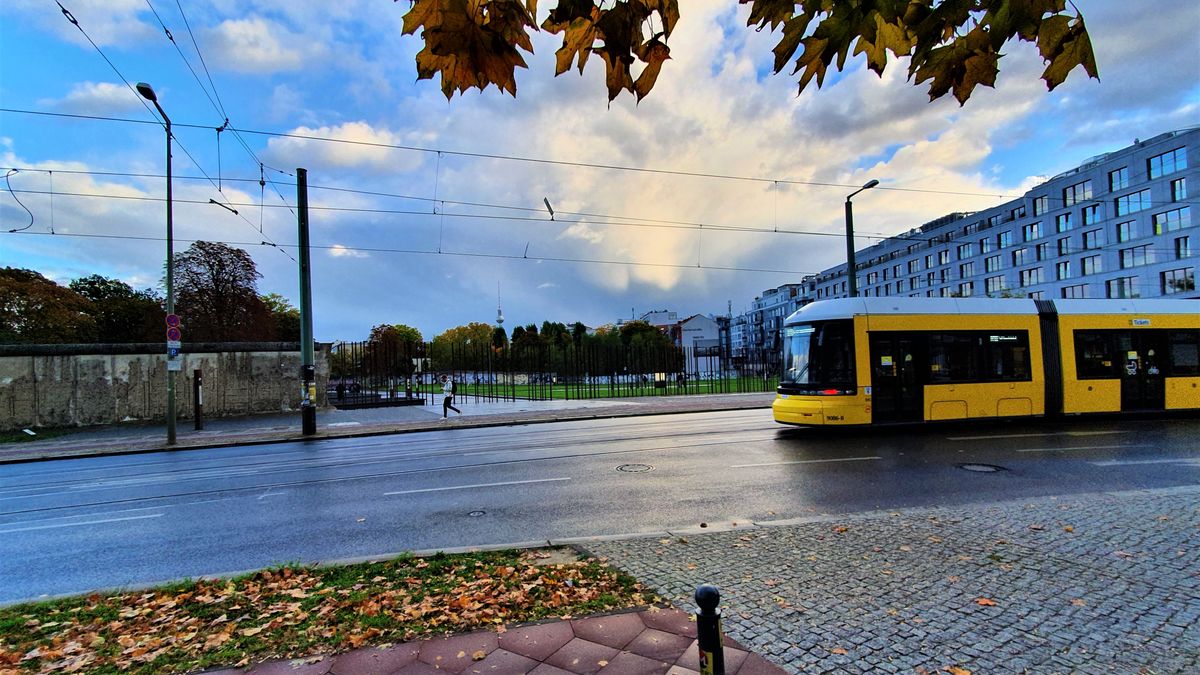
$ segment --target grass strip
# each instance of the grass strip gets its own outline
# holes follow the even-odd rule
[[[506,626],[552,617],[569,617],[655,603],[658,598],[630,577],[594,558],[547,564],[561,558],[561,553],[510,550],[418,558],[407,556],[385,561],[333,567],[284,566],[233,579],[189,581],[142,591],[92,595],[0,608],[0,672],[179,673],[220,666],[242,666],[276,658],[292,659],[339,652],[364,646],[395,644],[442,633],[492,629],[503,632]]]

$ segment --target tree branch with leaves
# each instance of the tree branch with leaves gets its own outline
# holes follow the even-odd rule
[[[950,92],[963,105],[978,85],[994,86],[1002,47],[1014,39],[1035,43],[1046,65],[1041,77],[1052,91],[1078,66],[1098,80],[1094,54],[1082,15],[1069,15],[1063,0],[740,0],[751,7],[746,25],[780,34],[774,53],[774,73],[780,73],[791,63],[800,94],[815,80],[819,89],[831,64],[842,72],[849,57],[865,55],[867,67],[881,76],[892,58],[909,58],[908,78],[918,85],[928,82],[931,101]],[[537,0],[411,0],[411,7],[403,18],[403,34],[419,34],[425,46],[416,56],[418,80],[441,76],[441,88],[447,99],[473,88],[484,90],[491,84],[516,97],[516,67],[528,68],[521,51],[534,53],[530,33],[537,30]],[[556,77],[576,66],[581,75],[593,52],[603,61],[609,101],[627,90],[640,101],[650,93],[671,53],[667,41],[681,17],[679,0],[558,0],[539,28],[564,39],[556,54]]]

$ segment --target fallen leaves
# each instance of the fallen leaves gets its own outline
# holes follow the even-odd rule
[[[650,604],[658,600],[627,577],[595,560],[546,564],[542,557],[506,551],[459,556],[409,557],[345,567],[272,569],[234,580],[205,580],[153,591],[71,599],[0,608],[0,671],[19,667],[21,672],[66,672],[121,671],[186,672],[214,665],[239,665],[279,658],[306,658],[315,651],[326,653],[369,645],[400,642],[433,632],[462,631],[486,628],[504,632],[504,624]],[[479,651],[468,656],[480,661]]]
[[[983,606],[996,606],[997,603],[993,600],[985,597],[980,597],[975,600],[976,604]]]

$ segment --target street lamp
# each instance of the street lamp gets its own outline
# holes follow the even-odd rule
[[[159,103],[152,87],[148,83],[140,82],[136,86],[137,92],[153,104],[164,121],[166,132],[166,209],[166,294],[166,314],[174,315],[173,272],[173,217],[172,186],[171,121]],[[176,399],[175,376],[170,357],[168,355],[167,376],[167,445],[176,444]]]
[[[858,193],[875,187],[879,184],[878,180],[873,179],[846,197],[845,206],[846,239],[847,247],[847,265],[848,287],[848,297],[856,297],[857,293],[855,253],[855,248],[853,232],[853,216],[851,199]]]

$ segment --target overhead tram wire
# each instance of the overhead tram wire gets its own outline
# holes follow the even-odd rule
[[[327,137],[321,136],[249,129],[238,129],[241,133],[294,139],[346,144],[435,154],[440,152],[446,155],[573,167],[702,178],[771,184],[775,183],[800,186],[823,187],[842,189],[860,187],[854,184],[846,184],[709,173],[603,164],[464,151],[450,150]],[[881,185],[875,189],[890,191],[1010,199],[1017,199],[1024,195],[938,190],[919,188],[890,187]],[[58,117],[68,117],[101,121],[142,123],[146,122],[132,119],[7,108],[0,108],[0,112]],[[173,122],[173,126],[184,128],[207,129],[212,126]]]
[[[342,244],[310,244],[310,249],[327,250],[339,250],[360,252],[463,257],[508,260],[525,260],[537,262],[558,262],[563,263],[665,268],[693,270],[698,269],[719,271],[781,274],[809,276],[815,273],[795,270],[650,262],[559,257],[553,256],[536,256],[456,251],[347,246]],[[17,234],[28,236],[48,236],[143,241],[165,241],[165,237],[128,235],[65,233],[22,232]],[[221,243],[232,246],[269,246],[281,248],[300,248],[295,244],[271,244],[266,242],[184,239],[176,237],[176,241],[192,243],[202,241]]]
[[[71,12],[65,8],[59,0],[55,0],[64,17],[81,32],[96,51],[100,55],[152,117],[154,113],[144,99],[130,83],[124,75],[98,46]],[[181,142],[176,138],[175,143],[185,154],[214,187],[218,187],[218,193],[224,198],[217,184]],[[287,251],[280,247],[268,236],[264,234],[269,243],[294,262],[297,262]],[[253,224],[243,215],[233,210],[227,199],[225,204],[249,226],[253,228]],[[165,128],[164,124],[154,119],[153,124]],[[175,126],[185,126],[191,128],[205,128],[192,125],[171,125]],[[122,120],[130,122],[143,122],[139,120]]]
[[[211,94],[199,77],[192,65],[175,40],[173,35],[153,5],[150,0],[145,0],[158,21],[168,39],[172,44],[212,106],[224,120],[223,124],[216,128],[218,135],[218,155],[220,150],[220,132],[227,130],[231,132],[235,138],[256,164],[261,167],[265,165],[241,135],[238,130],[231,122],[202,53],[191,29],[182,5],[177,1],[177,5],[197,55],[205,72],[212,90]],[[282,202],[286,204],[286,200],[278,188],[274,181],[265,181],[270,183]],[[287,175],[291,175],[284,171],[273,169]]]
[[[659,219],[581,212],[556,211],[557,214],[579,216],[580,220],[557,220],[558,223],[687,230],[706,229],[716,231],[834,237],[839,238],[845,236],[841,231],[832,232],[722,225],[702,222]],[[326,186],[310,186],[310,189],[322,189],[389,197],[417,201],[459,205],[481,208],[538,213],[543,209],[488,203],[437,199],[391,193]],[[311,210],[324,211],[418,216],[430,214],[426,211],[377,208],[326,206],[310,205]],[[879,241],[893,240],[926,243],[938,240],[942,235],[931,236],[895,235],[868,231],[855,234],[857,238]],[[481,220],[504,220],[516,222],[546,222],[544,218],[507,216],[494,214],[444,212],[445,216],[456,218],[473,218]],[[160,198],[94,193],[58,193],[64,196],[138,200],[161,200]],[[59,173],[159,178],[163,176],[158,174],[66,170]],[[226,201],[229,207],[255,207],[263,204]],[[251,178],[228,178],[230,182],[257,182]],[[205,177],[177,176],[176,178],[188,180],[210,180]],[[45,169],[13,167],[23,171],[45,172]],[[15,192],[45,194],[39,190],[26,189]],[[292,208],[286,203],[282,205],[266,205],[266,208]],[[179,203],[207,203],[199,201],[175,199]],[[1193,202],[1161,202],[1161,205]]]

